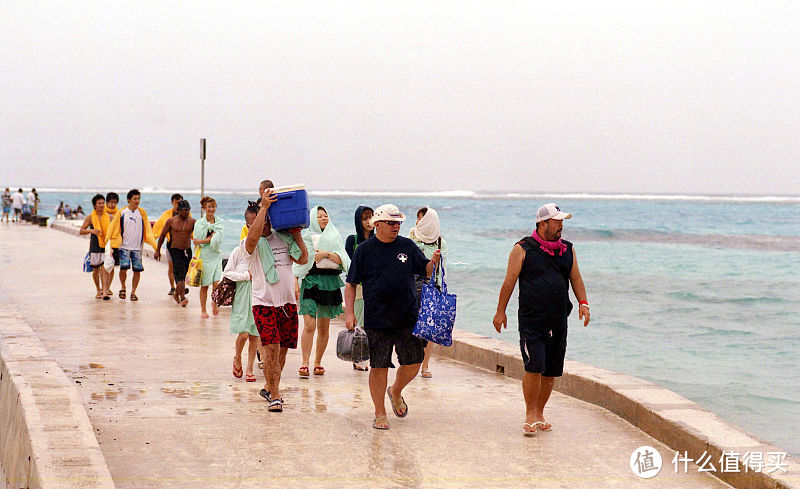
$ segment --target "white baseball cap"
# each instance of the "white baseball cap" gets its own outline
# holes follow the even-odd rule
[[[569,219],[573,216],[567,213],[562,212],[560,208],[554,203],[549,203],[540,207],[537,212],[536,217],[536,223],[547,220],[552,219],[560,220]]]
[[[370,222],[374,225],[377,221],[393,221],[402,222],[407,218],[404,214],[400,212],[399,208],[395,205],[391,204],[386,204],[380,206],[375,210]]]

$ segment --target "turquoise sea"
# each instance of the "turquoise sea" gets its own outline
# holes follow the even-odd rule
[[[517,240],[533,231],[533,215],[540,204],[555,201],[574,218],[565,222],[563,238],[573,241],[591,305],[592,321],[588,329],[579,324],[576,312],[570,317],[568,358],[653,381],[690,399],[769,442],[800,457],[800,388],[800,278],[800,197],[747,197],[478,194],[471,192],[389,194],[349,192],[311,192],[311,205],[324,205],[343,237],[353,232],[353,214],[356,206],[395,203],[409,218],[400,231],[405,236],[413,225],[416,208],[425,205],[437,208],[449,246],[448,285],[458,296],[457,327],[517,344],[515,296],[508,307],[509,329],[498,336],[491,324],[510,249]],[[225,247],[231,249],[237,244],[246,199],[256,197],[245,192],[209,191],[219,204],[218,214],[226,223]],[[41,191],[42,213],[51,215],[59,200],[91,210],[91,191]],[[142,205],[153,220],[168,207],[170,192],[143,190]],[[199,193],[183,193],[197,209]]]

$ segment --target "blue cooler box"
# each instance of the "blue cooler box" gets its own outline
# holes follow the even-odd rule
[[[273,188],[273,193],[277,196],[277,200],[269,207],[268,212],[273,228],[280,231],[295,228],[308,228],[310,224],[309,205],[308,195],[304,185],[300,184]]]

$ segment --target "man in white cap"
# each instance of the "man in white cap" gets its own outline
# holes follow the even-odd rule
[[[383,395],[388,397],[395,415],[403,419],[408,413],[408,407],[402,396],[402,390],[417,374],[424,357],[423,341],[411,334],[418,316],[418,308],[415,292],[415,275],[430,276],[441,257],[440,251],[435,251],[429,261],[412,240],[398,235],[400,227],[406,216],[394,205],[387,204],[377,207],[371,220],[375,227],[375,235],[360,244],[354,252],[348,274],[345,295],[346,306],[345,317],[347,329],[353,329],[356,325],[354,306],[357,284],[362,284],[364,303],[364,328],[368,337],[370,360],[369,386],[375,409],[373,428],[384,430],[389,429]],[[396,353],[400,364],[393,385],[387,388],[389,368],[395,368],[391,361],[393,349]]]
[[[590,317],[586,291],[579,269],[572,243],[561,239],[563,220],[571,218],[571,214],[565,213],[553,202],[539,208],[536,215],[536,229],[531,236],[518,241],[510,253],[506,277],[500,291],[497,309],[493,324],[498,333],[507,326],[506,308],[518,278],[520,283],[518,318],[521,350],[525,371],[522,382],[526,408],[526,418],[523,429],[524,436],[533,436],[538,431],[552,431],[552,425],[544,417],[544,408],[551,394],[555,377],[560,377],[563,373],[567,333],[567,318],[573,307],[569,299],[569,288],[570,284],[579,303],[579,319],[583,319],[585,327],[589,323]]]

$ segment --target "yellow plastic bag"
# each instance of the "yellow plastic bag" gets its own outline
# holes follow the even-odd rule
[[[187,286],[197,287],[201,287],[203,261],[200,257],[200,252],[201,248],[198,246],[195,251],[195,255],[191,260],[188,269],[185,282]]]

